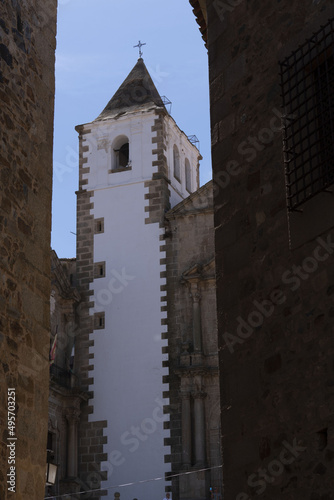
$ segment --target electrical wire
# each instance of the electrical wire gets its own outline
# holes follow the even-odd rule
[[[215,469],[222,468],[222,464],[218,466],[210,467],[176,474],[170,475],[166,478],[167,477],[160,477],[149,479],[128,483],[115,485],[98,489],[89,490],[81,492],[75,493],[72,492],[60,495],[56,495],[45,497],[44,496],[44,500],[53,500],[66,497],[69,495],[76,495],[76,496],[85,494],[90,493],[96,493],[113,489],[126,487],[129,486],[151,482],[160,480],[164,480],[168,481],[173,478],[182,476]]]

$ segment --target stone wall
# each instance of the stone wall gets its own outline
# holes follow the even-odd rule
[[[157,167],[157,172],[154,173],[151,180],[145,182],[145,188],[148,188],[148,193],[144,195],[148,203],[145,209],[147,216],[145,219],[145,224],[152,224],[158,221],[162,228],[163,225],[164,211],[170,207],[170,191],[168,187],[168,169],[166,155],[166,135],[167,137],[166,124],[164,119],[166,111],[156,111],[156,116],[155,123],[151,130],[156,133],[156,137],[152,137],[152,143],[154,147],[152,154],[157,156],[157,159],[153,163],[152,167]]]
[[[80,309],[80,296],[73,284],[75,280],[75,269],[76,263],[75,259],[58,259],[56,252],[51,250],[51,296],[50,301],[51,323],[51,343],[55,348],[50,357],[50,381],[49,404],[48,441],[48,461],[58,464],[57,476],[55,485],[46,487],[45,496],[56,496],[64,493],[68,494],[80,491],[81,483],[78,477],[78,424],[81,411],[81,403],[86,403],[88,399],[88,394],[79,390],[78,379],[74,370],[74,354],[75,338],[78,333],[77,313]]]
[[[0,498],[40,499],[44,497],[48,413],[49,345],[50,251],[53,123],[54,95],[54,63],[56,20],[56,0],[39,0],[23,2],[12,0],[0,3],[0,96],[1,100],[0,117],[1,122],[0,135],[0,177],[1,181],[0,208],[1,281],[0,288],[0,418],[2,430],[0,452]],[[16,425],[15,429],[16,445],[16,494],[8,493],[7,488],[7,392],[7,388],[16,388]]]
[[[87,180],[84,179],[84,174],[89,172],[90,168],[88,162],[89,142],[86,137],[90,130],[85,130],[82,125],[76,129],[79,133],[79,189],[77,193],[77,239],[76,281],[81,299],[80,307],[77,311],[78,328],[75,343],[75,371],[78,377],[81,390],[87,393],[90,399],[82,405],[80,417],[78,441],[79,445],[78,452],[78,473],[81,483],[81,491],[100,490],[96,493],[89,493],[91,499],[100,498],[107,493],[101,491],[101,481],[106,479],[107,473],[101,470],[101,462],[107,459],[107,455],[102,452],[107,440],[103,430],[108,426],[106,421],[89,422],[89,417],[93,410],[91,403],[93,392],[89,390],[94,378],[90,377],[94,366],[94,354],[90,353],[90,349],[94,344],[94,340],[91,338],[94,326],[94,317],[90,311],[94,304],[92,299],[93,291],[89,288],[94,278],[94,242],[95,224],[94,217],[91,212],[94,206],[94,192],[86,189]]]
[[[169,424],[171,436],[167,444],[171,444],[171,454],[172,474],[182,474],[172,479],[172,496],[181,500],[207,498],[210,486],[221,489],[220,468],[214,469],[209,473],[195,472],[206,467],[216,467],[221,464],[220,447],[220,418],[215,284],[213,205],[212,182],[210,182],[181,202],[166,214],[167,225],[166,230],[167,280],[168,339],[169,373],[170,420]],[[198,422],[201,410],[204,417],[202,423]]]
[[[280,90],[279,63],[330,19],[334,13],[334,1],[265,1],[260,4],[244,0],[229,3],[209,0],[207,4],[213,164],[216,246],[218,327],[219,331],[222,415],[224,495],[225,500],[245,500],[260,496],[264,499],[302,499],[323,500],[331,498],[333,489],[334,428],[333,393],[334,374],[333,307],[333,288],[334,264],[331,242],[334,235],[333,211],[323,211],[322,196],[331,197],[330,193],[318,195],[313,198],[311,211],[307,202],[300,212],[287,215],[287,209],[281,128],[288,117],[282,117]],[[312,233],[307,230],[311,224],[315,227]]]

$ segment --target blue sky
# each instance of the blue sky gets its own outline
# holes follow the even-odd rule
[[[196,134],[200,141],[200,150],[203,157],[201,164],[201,184],[207,182],[211,177],[208,69],[207,53],[188,0],[170,0],[166,3],[161,0],[59,0],[56,63],[56,86],[54,151],[52,246],[60,257],[75,257],[76,207],[76,192],[78,185],[78,137],[74,127],[79,124],[90,122],[97,117],[136,63],[139,50],[132,47],[140,41],[147,43],[143,48],[143,59],[160,94],[165,95],[172,101],[172,115],[181,129],[188,135]]]

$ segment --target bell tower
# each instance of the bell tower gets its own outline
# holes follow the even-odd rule
[[[80,465],[81,479],[93,488],[107,488],[107,498],[114,498],[113,485],[135,483],[121,489],[122,500],[137,498],[163,498],[167,483],[163,480],[137,484],[141,481],[165,476],[171,470],[168,461],[169,449],[167,322],[166,285],[165,213],[199,187],[199,152],[177,125],[167,111],[142,58],[139,58],[133,69],[99,116],[93,122],[78,126],[80,155],[79,176],[79,189],[77,193],[77,270],[83,306],[80,313],[80,331],[76,340],[77,371],[81,372],[81,385],[89,391],[90,399],[81,421]]]

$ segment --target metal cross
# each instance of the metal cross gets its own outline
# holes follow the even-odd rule
[[[140,39],[138,45],[134,46],[134,48],[138,47],[139,49],[139,57],[141,58],[143,54],[142,50],[141,49],[142,46],[146,45],[146,43],[141,43]]]

